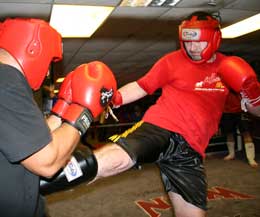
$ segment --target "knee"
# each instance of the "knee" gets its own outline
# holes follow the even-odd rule
[[[126,151],[116,144],[111,143],[106,145],[99,149],[95,150],[94,154],[95,154],[98,164],[98,176],[104,177],[111,176],[129,169],[130,168],[134,165],[134,163]]]

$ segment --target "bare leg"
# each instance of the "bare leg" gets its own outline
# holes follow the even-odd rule
[[[115,144],[110,143],[94,151],[94,153],[98,163],[98,171],[95,180],[104,177],[112,176],[120,173],[129,169],[134,166],[134,163],[127,153],[119,146]]]
[[[181,195],[178,194],[173,192],[169,192],[168,194],[169,196],[174,209],[175,215],[177,217],[205,217],[206,215],[206,211],[199,208],[187,202],[183,199]]]

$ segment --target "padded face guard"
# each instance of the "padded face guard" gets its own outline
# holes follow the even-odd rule
[[[49,64],[50,66],[51,61],[58,61],[62,59],[62,42],[61,35],[46,22],[42,20],[38,19],[27,19],[17,18],[15,19],[6,19],[0,26],[0,48],[2,48],[9,52],[18,62],[21,67],[28,82],[32,89],[37,90],[41,85],[44,79],[48,72]]]
[[[181,48],[185,56],[189,58],[193,63],[202,63],[210,59],[215,52],[219,48],[221,40],[221,32],[219,26],[219,22],[215,19],[209,16],[207,16],[207,20],[198,20],[198,16],[192,16],[191,20],[187,20],[183,21],[179,27],[179,38],[181,46]],[[201,55],[202,59],[198,61],[195,61],[190,58],[186,51],[184,44],[184,42],[188,42],[189,41],[195,41],[199,42],[206,41],[207,43],[207,47],[202,51]]]

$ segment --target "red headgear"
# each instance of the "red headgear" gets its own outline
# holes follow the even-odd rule
[[[62,43],[60,34],[54,29],[46,22],[42,20],[36,19],[25,19],[18,18],[14,19],[6,19],[0,26],[0,48],[2,48],[9,52],[17,61],[21,67],[28,82],[32,89],[37,90],[41,85],[44,79],[47,74],[49,66],[52,60],[54,61],[58,61],[62,59]]]
[[[190,20],[184,20],[179,27],[179,39],[181,44],[181,48],[184,54],[194,63],[202,63],[210,59],[216,50],[219,48],[221,40],[221,33],[219,25],[219,21],[210,16],[206,16],[207,20],[199,20],[197,15],[193,15]],[[206,41],[207,43],[207,47],[202,51],[201,55],[202,59],[198,61],[192,60],[188,55],[184,46],[184,42],[188,42],[189,41],[199,41],[197,42]]]

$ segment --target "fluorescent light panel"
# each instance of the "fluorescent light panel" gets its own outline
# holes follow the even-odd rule
[[[148,6],[148,4],[153,0],[123,0],[120,5],[121,6],[128,6],[133,7],[144,6]]]
[[[121,6],[129,6],[133,7],[146,6],[144,7],[151,6],[161,6],[166,7],[175,6],[181,0],[123,0],[120,5]]]
[[[222,34],[222,38],[235,38],[249,33],[260,29],[260,13],[258,14],[253,16],[236,23],[221,29]]]
[[[69,37],[74,38],[72,37],[77,37],[77,38],[81,37],[86,38],[90,37],[98,28],[110,14],[113,11],[114,7],[98,6],[74,5],[70,5],[54,4],[52,10],[50,22],[51,26],[57,30],[64,38]]]

